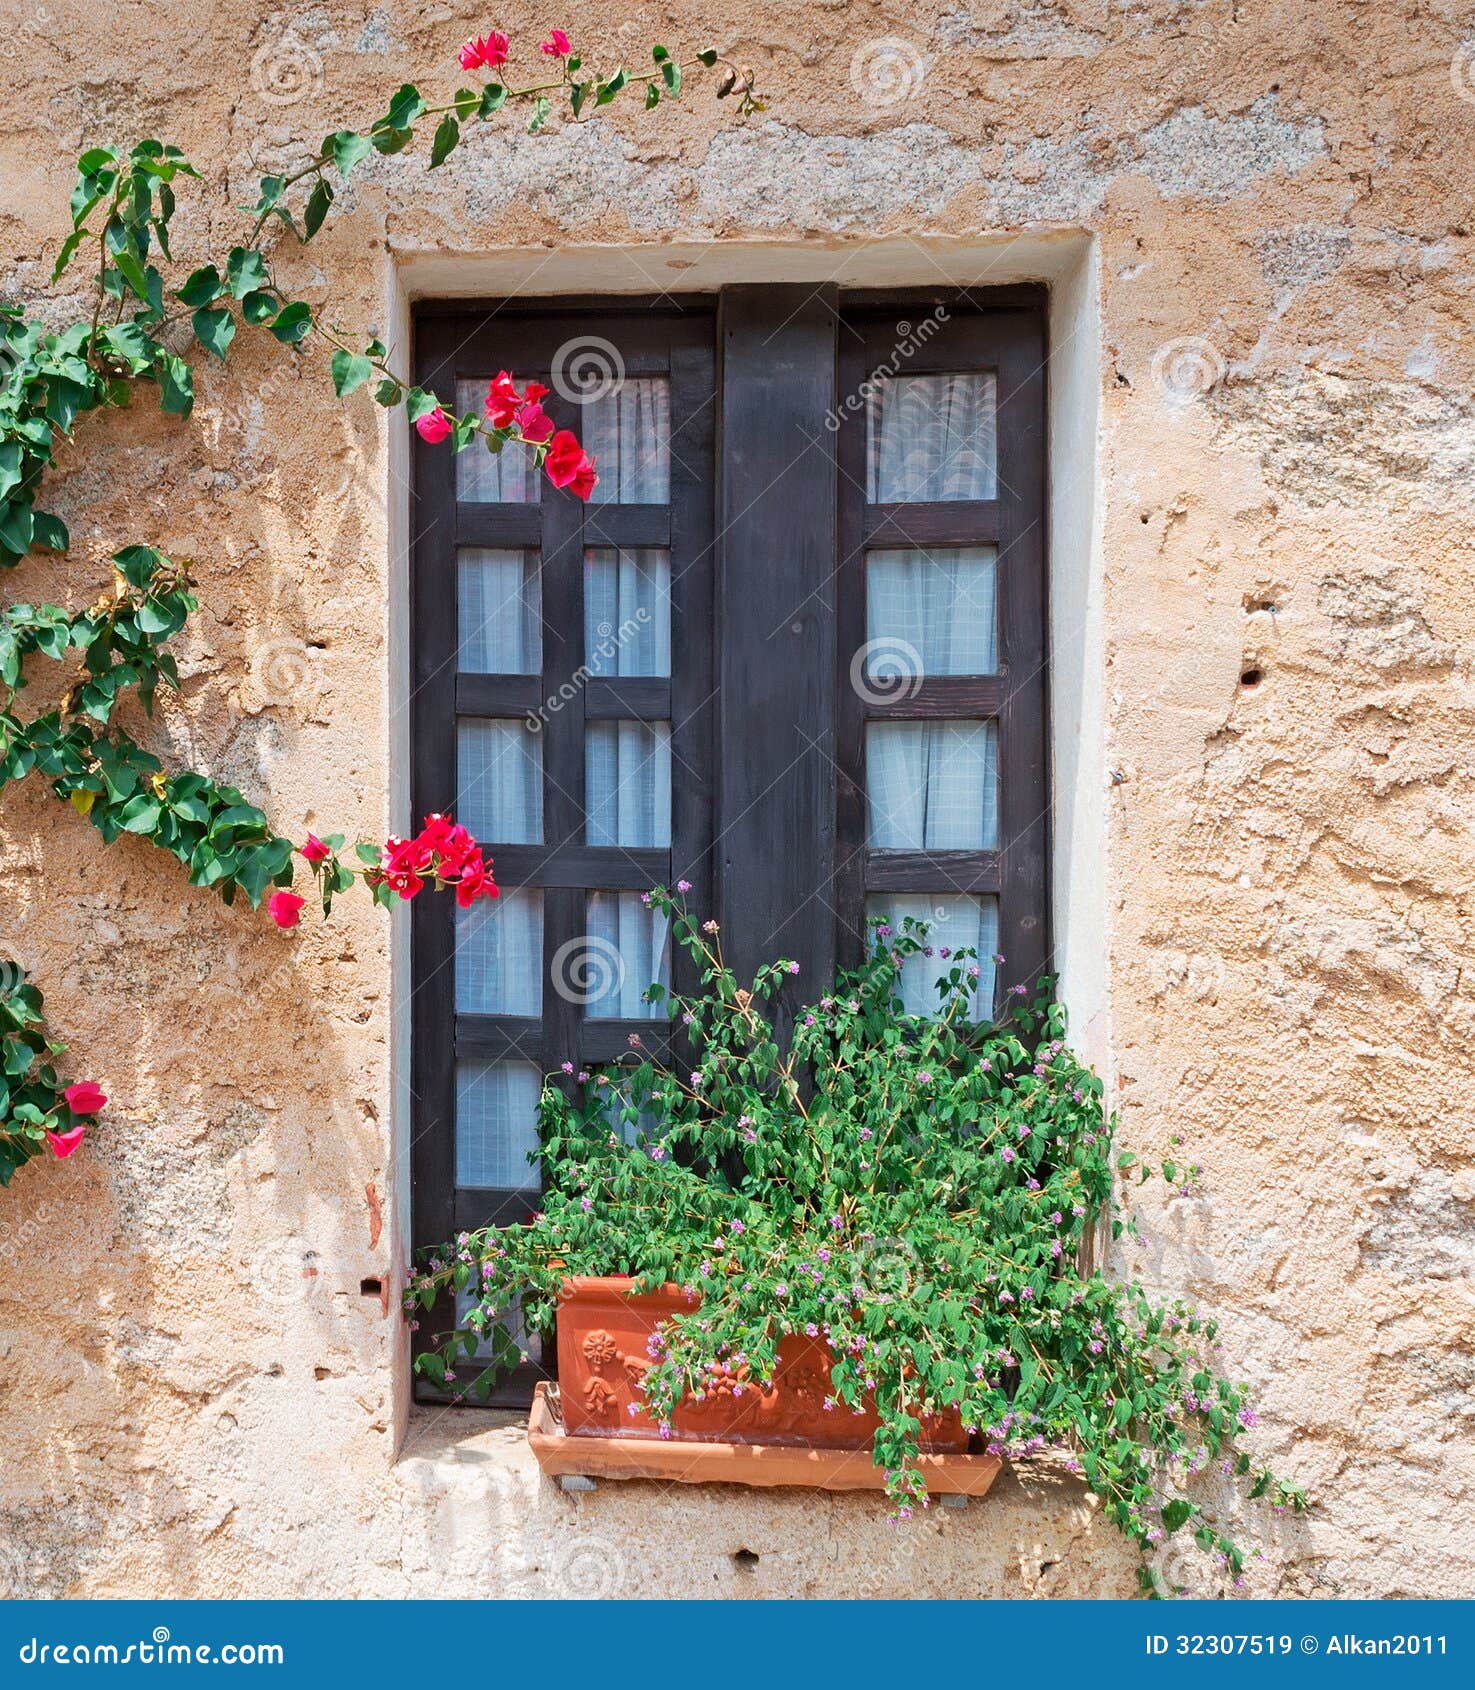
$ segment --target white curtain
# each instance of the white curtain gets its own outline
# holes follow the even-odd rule
[[[883,380],[872,395],[869,417],[868,500],[873,503],[991,500],[996,497],[996,379],[992,373],[964,372],[949,374],[898,376]]]
[[[868,724],[866,781],[869,813],[868,843],[877,850],[992,850],[998,843],[997,726],[992,722],[894,722]]]
[[[922,676],[987,675],[997,672],[996,550],[992,545],[931,550],[883,549],[867,554],[867,640],[886,658],[891,674],[917,673]]]
[[[543,794],[541,737],[529,731],[522,721],[471,718],[458,721],[458,799],[455,817],[483,844],[537,843],[543,839]]]
[[[536,1166],[527,1161],[528,1153],[537,1151],[537,1107],[541,1089],[541,1077],[535,1064],[516,1061],[459,1063],[456,1072],[456,1185],[475,1188],[537,1189],[540,1177]]]
[[[585,451],[596,456],[598,480],[590,502],[665,504],[669,499],[670,422],[669,381],[668,377],[625,378],[618,386],[585,405],[578,427]]]
[[[587,901],[587,929],[592,965],[589,972],[590,986],[599,988],[584,1010],[589,1019],[606,1020],[659,1018],[662,1012],[644,1001],[644,994],[651,984],[669,985],[668,922],[663,915],[643,903],[638,893],[591,892]]]
[[[498,899],[479,899],[469,908],[456,910],[456,1009],[462,1013],[535,1017],[542,1011],[543,950],[543,894],[537,889],[503,892]]]
[[[660,548],[616,549],[589,549],[585,555],[585,663],[596,676],[667,676],[671,674],[670,553]]]
[[[935,951],[931,958],[919,951],[904,962],[897,989],[907,1014],[935,1018],[943,1001],[935,984],[958,965],[951,959],[936,954],[945,947],[954,954],[960,948],[971,948],[976,954],[963,966],[978,965],[980,974],[972,994],[970,1013],[973,1020],[990,1018],[995,994],[996,965],[993,960],[998,948],[998,906],[996,898],[887,893],[867,896],[867,918],[883,917],[899,930],[906,918],[929,924],[925,943]]]
[[[671,805],[670,731],[667,723],[591,722],[586,726],[586,841],[590,846],[663,847],[670,845]]]
[[[510,443],[498,454],[490,453],[481,439],[476,439],[467,449],[456,456],[457,499],[463,502],[496,503],[537,503],[540,496],[539,476],[528,448]],[[459,414],[473,413],[482,417],[489,378],[458,382],[456,403]],[[451,450],[449,441],[441,449]]]
[[[524,550],[467,548],[458,552],[458,667],[464,673],[525,675],[541,672],[540,578],[538,553]]]

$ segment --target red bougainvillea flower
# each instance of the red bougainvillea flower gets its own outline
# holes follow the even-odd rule
[[[469,71],[483,66],[492,69],[499,67],[506,62],[509,48],[509,37],[500,31],[492,30],[482,37],[478,37],[464,44],[460,50],[459,59],[462,68]]]
[[[515,419],[518,408],[525,402],[524,397],[518,394],[511,376],[506,370],[501,370],[492,380],[489,386],[485,404],[485,413],[493,428],[500,429],[510,428]]]
[[[540,43],[540,49],[545,55],[563,57],[571,55],[573,51],[569,36],[561,29],[553,29],[548,40]]]
[[[306,842],[300,849],[300,854],[309,864],[316,865],[326,861],[332,854],[328,845],[309,832]]]
[[[558,430],[549,443],[545,465],[546,471],[554,486],[560,488],[572,487],[578,497],[587,499],[597,481],[594,471],[594,460],[588,457],[574,434],[567,430]]]
[[[80,1125],[68,1131],[59,1133],[48,1129],[44,1134],[57,1158],[63,1159],[69,1156],[79,1147],[87,1130],[85,1125]]]
[[[63,1095],[70,1110],[77,1116],[96,1115],[107,1103],[108,1099],[97,1084],[93,1082],[79,1082],[67,1088]]]
[[[438,444],[452,433],[453,425],[442,409],[437,406],[435,410],[420,417],[415,424],[417,431],[428,444]]]
[[[268,901],[268,909],[272,919],[280,928],[289,929],[299,924],[301,910],[304,903],[303,898],[285,890],[278,890],[273,893]]]
[[[586,502],[591,496],[598,479],[595,469],[595,458],[591,455],[586,455],[575,474],[570,486],[575,495]]]

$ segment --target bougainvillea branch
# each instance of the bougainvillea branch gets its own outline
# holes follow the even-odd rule
[[[0,304],[0,569],[12,568],[33,551],[67,552],[67,525],[39,499],[59,441],[90,413],[125,407],[140,381],[155,385],[163,412],[188,418],[195,400],[194,369],[178,345],[181,328],[209,356],[224,362],[242,327],[262,330],[289,350],[322,344],[340,398],[370,384],[379,406],[404,409],[423,439],[452,448],[525,449],[555,485],[587,499],[598,481],[595,466],[570,430],[556,430],[540,404],[547,390],[499,372],[480,414],[465,415],[395,371],[386,344],[325,322],[307,301],[293,298],[276,271],[266,237],[278,225],[302,243],[315,237],[354,170],[373,155],[397,155],[433,124],[428,166],[439,169],[474,127],[521,111],[529,135],[547,128],[560,105],[567,121],[586,122],[630,88],[643,88],[647,110],[681,94],[684,77],[701,68],[717,72],[717,97],[734,97],[742,115],[760,109],[750,72],[705,49],[684,63],[662,46],[651,48],[649,73],[596,70],[562,30],[538,45],[547,71],[518,83],[493,79],[434,102],[406,83],[367,130],[337,129],[297,168],[263,177],[239,242],[179,280],[169,276],[177,188],[202,174],[178,148],[150,138],[129,149],[100,144],[82,153],[70,205],[72,227],[57,255],[53,283],[87,254],[94,264],[92,297],[81,319],[55,331],[14,304]],[[113,722],[116,705],[134,692],[150,713],[159,685],[178,687],[175,659],[163,648],[197,606],[190,573],[149,546],[133,544],[113,554],[114,585],[88,610],[14,604],[0,612],[0,788],[35,772],[109,841],[127,832],[181,861],[193,883],[257,907],[266,900],[279,926],[295,925],[306,901],[290,891],[297,851],[238,790],[197,771],[171,771]],[[415,841],[358,847],[356,869],[327,840],[328,857],[310,862],[324,911],[358,879],[386,905],[430,885],[465,900],[495,894],[489,863],[453,823],[432,817]],[[24,1082],[9,1067],[0,1112],[2,1142],[32,1147],[6,1164],[6,1175],[55,1135],[71,1153],[76,1113],[27,1039],[39,1038],[40,993],[17,984],[16,1026],[7,1030],[7,1063],[25,1056]],[[30,658],[63,659],[80,652],[80,674],[53,707],[23,719],[17,708]],[[463,70],[500,70],[512,53],[508,37],[493,29],[460,50]],[[0,963],[0,987],[16,970]]]

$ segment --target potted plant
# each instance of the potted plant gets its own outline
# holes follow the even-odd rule
[[[553,1075],[540,1104],[544,1209],[528,1223],[467,1234],[423,1261],[407,1290],[407,1307],[430,1310],[449,1289],[470,1297],[470,1314],[416,1362],[423,1375],[453,1392],[481,1395],[518,1354],[499,1319],[516,1300],[534,1330],[557,1324],[564,1413],[571,1432],[617,1436],[619,1424],[677,1439],[790,1436],[814,1443],[868,1441],[898,1514],[928,1503],[922,1451],[971,1441],[993,1455],[1058,1449],[1103,1500],[1114,1523],[1145,1549],[1192,1522],[1200,1546],[1239,1572],[1243,1551],[1204,1520],[1177,1483],[1210,1457],[1228,1463],[1278,1506],[1304,1507],[1304,1498],[1236,1446],[1252,1418],[1243,1388],[1219,1377],[1209,1357],[1216,1326],[1181,1303],[1157,1304],[1139,1284],[1083,1267],[1083,1244],[1104,1215],[1117,1237],[1134,1226],[1117,1201],[1101,1081],[1066,1048],[1063,1012],[1044,995],[980,1026],[969,1019],[977,960],[942,950],[937,1016],[907,1016],[896,991],[902,963],[928,945],[922,927],[876,925],[874,953],[777,1033],[771,1006],[799,965],[779,958],[744,987],[724,963],[715,922],[697,925],[678,896],[650,893],[697,967],[702,988],[688,996],[651,987],[649,1000],[668,1009],[682,1063],[659,1063],[638,1047],[610,1071]],[[1156,1171],[1123,1154],[1117,1172],[1178,1183],[1196,1175],[1169,1162]],[[492,1363],[463,1384],[457,1366],[491,1345]]]

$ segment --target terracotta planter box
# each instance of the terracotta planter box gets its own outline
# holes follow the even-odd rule
[[[558,1315],[559,1396],[564,1429],[573,1437],[654,1439],[659,1429],[638,1387],[652,1363],[647,1343],[661,1322],[673,1315],[689,1313],[695,1307],[674,1284],[652,1293],[634,1294],[630,1278],[570,1277]],[[773,1384],[767,1390],[732,1372],[716,1373],[702,1402],[685,1396],[672,1416],[672,1441],[847,1450],[869,1449],[879,1422],[873,1410],[858,1414],[841,1405],[827,1411],[822,1404],[833,1392],[830,1376],[833,1355],[825,1341],[796,1335],[781,1341]],[[969,1438],[954,1412],[924,1426],[923,1449],[936,1452],[966,1453]]]

